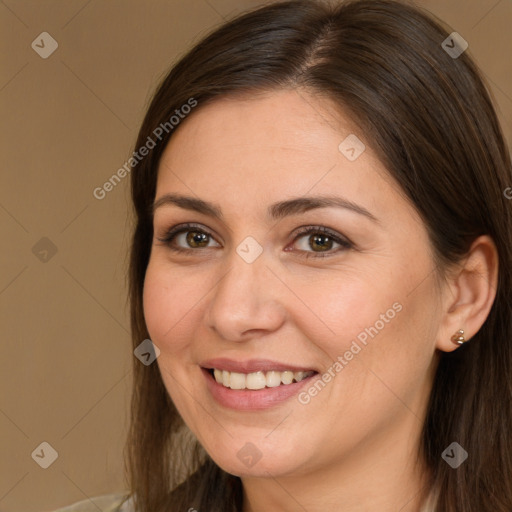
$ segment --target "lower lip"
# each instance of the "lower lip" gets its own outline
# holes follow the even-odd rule
[[[313,379],[319,375],[318,373],[312,375],[299,382],[286,385],[281,385],[270,388],[266,387],[260,390],[235,390],[228,388],[217,382],[207,369],[201,368],[202,372],[205,377],[208,388],[213,397],[220,405],[232,409],[250,411],[266,409],[282,403],[294,396]]]

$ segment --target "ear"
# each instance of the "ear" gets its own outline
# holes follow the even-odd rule
[[[495,299],[498,279],[498,252],[492,239],[487,234],[479,237],[473,242],[467,255],[455,270],[450,271],[443,297],[443,315],[436,342],[436,347],[445,352],[453,351],[460,346],[450,339],[459,329],[463,329],[466,342],[477,333],[487,318]]]

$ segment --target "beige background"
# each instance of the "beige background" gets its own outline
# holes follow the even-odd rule
[[[24,512],[43,511],[105,493],[125,490],[122,453],[126,431],[131,379],[131,355],[125,279],[128,234],[128,178],[101,200],[93,198],[93,189],[103,184],[128,158],[150,94],[171,63],[209,29],[242,10],[263,3],[253,0],[5,0],[0,2],[1,63],[0,67],[1,147],[0,227],[2,235],[0,286],[1,361],[0,384],[0,511]],[[512,0],[427,0],[419,2],[448,23],[469,42],[469,48],[490,81],[509,142],[512,138]],[[58,42],[58,48],[47,60],[40,57],[30,45],[45,30]],[[49,469],[42,469],[30,455],[43,442],[48,442],[59,454]],[[43,236],[49,239],[57,251],[53,254]]]

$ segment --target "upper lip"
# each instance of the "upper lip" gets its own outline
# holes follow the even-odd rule
[[[264,372],[269,371],[287,371],[287,370],[295,372],[304,371],[317,371],[310,367],[299,366],[288,363],[279,362],[266,359],[252,359],[244,361],[238,361],[226,358],[216,358],[204,361],[200,363],[200,366],[206,369],[214,369],[223,370],[240,373],[252,373],[260,371]]]

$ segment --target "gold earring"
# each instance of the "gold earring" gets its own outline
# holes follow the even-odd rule
[[[451,338],[451,340],[453,343],[461,345],[466,341],[464,337],[464,331],[463,329],[459,329]]]

